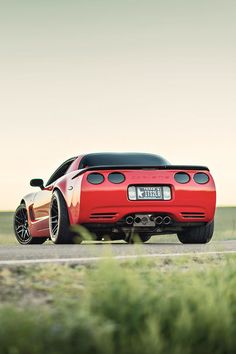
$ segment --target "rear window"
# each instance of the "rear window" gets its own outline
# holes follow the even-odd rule
[[[160,156],[152,154],[138,153],[95,153],[93,154],[89,154],[84,156],[80,162],[79,169],[88,167],[103,166],[141,166],[145,167],[169,165],[171,164],[168,161]]]

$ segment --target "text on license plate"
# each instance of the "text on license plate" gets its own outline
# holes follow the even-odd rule
[[[137,187],[137,199],[143,199],[147,200],[149,199],[156,200],[154,199],[160,200],[158,199],[163,199],[162,187],[158,186],[154,186],[156,187]]]

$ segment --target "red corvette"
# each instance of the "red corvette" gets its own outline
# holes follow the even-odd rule
[[[66,243],[72,243],[74,236],[71,226],[76,225],[81,225],[88,229],[99,241],[104,235],[108,235],[113,240],[123,239],[130,243],[134,242],[134,235],[138,234],[141,241],[145,242],[153,235],[176,233],[182,243],[208,243],[213,236],[216,193],[214,181],[207,167],[199,166],[184,166],[172,165],[163,158],[157,155],[140,153],[93,153],[72,158],[63,163],[53,174],[45,185],[42,179],[34,179],[30,181],[31,186],[38,187],[42,190],[25,196],[16,210],[14,218],[14,229],[17,240],[22,244],[40,244],[50,238],[55,244]]]

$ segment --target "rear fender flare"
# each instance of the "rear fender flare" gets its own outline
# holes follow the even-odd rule
[[[64,179],[54,186],[53,191],[53,192],[58,191],[60,192],[64,199],[67,207],[70,224],[74,224],[77,222],[77,218],[76,214],[74,210],[73,203],[73,198],[74,192],[73,194],[73,189],[70,188],[71,184],[66,181],[68,180]]]

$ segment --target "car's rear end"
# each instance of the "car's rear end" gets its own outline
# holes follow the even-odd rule
[[[214,218],[216,199],[216,194],[214,181],[208,169],[201,166],[173,166],[169,165],[155,166],[133,166],[95,166],[82,170],[76,178],[81,178],[80,208],[77,223],[82,224],[95,233],[107,233],[117,235],[133,232],[151,235],[155,234],[176,233],[180,234],[195,227],[203,227],[212,223]]]

